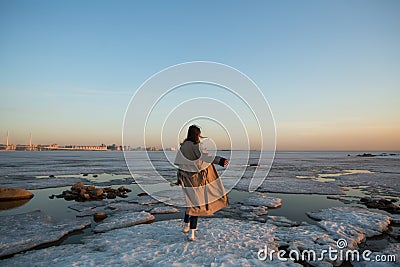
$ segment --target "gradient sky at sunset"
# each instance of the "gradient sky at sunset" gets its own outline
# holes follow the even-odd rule
[[[164,1],[0,1],[0,143],[5,143],[5,131],[9,130],[11,143],[27,143],[31,131],[34,143],[84,144],[121,143],[122,120],[130,98],[140,85],[153,74],[167,67],[183,62],[201,60],[220,62],[231,66],[245,73],[259,86],[269,103],[275,118],[278,150],[400,150],[400,1]],[[196,89],[187,92],[196,97]]]

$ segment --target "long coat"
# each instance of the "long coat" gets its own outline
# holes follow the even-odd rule
[[[185,141],[181,146],[177,154],[175,161],[175,163],[178,167],[177,175],[178,181],[182,186],[184,193],[187,206],[187,214],[194,216],[206,216],[211,215],[229,204],[226,192],[218,173],[213,163],[222,165],[225,160],[224,158],[208,154],[206,150],[202,148],[200,144],[195,144],[190,141]]]

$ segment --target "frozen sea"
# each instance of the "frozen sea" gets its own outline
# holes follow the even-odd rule
[[[0,153],[0,187],[15,187],[26,188],[34,193],[34,199],[10,209],[0,208],[0,220],[20,214],[27,214],[31,217],[45,215],[33,213],[39,210],[58,221],[74,220],[79,216],[83,216],[97,210],[101,211],[105,205],[119,211],[137,212],[144,211],[150,212],[150,208],[144,209],[139,205],[147,203],[137,202],[137,194],[143,192],[142,185],[171,204],[181,202],[180,187],[170,187],[169,182],[175,181],[176,169],[168,160],[174,158],[176,152],[149,152],[139,151],[129,152],[128,158],[130,171],[127,166],[123,153],[116,151],[10,151]],[[353,207],[366,208],[358,200],[364,196],[394,198],[399,205],[400,187],[400,153],[396,151],[372,151],[377,157],[358,157],[357,155],[368,151],[293,151],[277,152],[272,167],[266,162],[257,162],[259,152],[253,151],[234,152],[235,158],[227,169],[216,166],[228,191],[232,208],[218,217],[240,218],[239,206],[256,193],[248,192],[250,177],[256,169],[269,173],[257,191],[282,200],[282,205],[274,209],[268,209],[268,214],[246,218],[254,221],[283,216],[292,222],[307,223],[318,228],[318,222],[306,214],[324,209]],[[124,185],[134,191],[123,202],[109,203],[74,209],[70,208],[76,202],[69,202],[62,199],[49,199],[50,195],[60,193],[78,181],[97,186],[116,186]],[[84,239],[92,236],[97,223],[91,220],[91,227],[82,230],[82,225],[88,224],[77,220],[74,232],[55,242],[49,243],[45,246],[82,244]],[[363,242],[364,246],[375,247],[378,252],[394,242],[385,234]],[[155,221],[160,223],[180,219],[184,213],[182,208],[174,214],[155,214]],[[233,153],[229,151],[219,151],[218,155],[231,159]],[[383,215],[390,215],[386,212],[375,210]],[[160,183],[160,177],[164,178],[166,183]],[[128,206],[129,202],[138,204]]]

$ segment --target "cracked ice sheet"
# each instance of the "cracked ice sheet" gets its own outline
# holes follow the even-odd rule
[[[263,192],[280,193],[303,194],[315,194],[332,195],[336,195],[345,194],[342,188],[333,182],[321,182],[310,179],[289,178],[283,177],[272,177],[268,176],[265,180],[258,190],[258,191]],[[243,189],[243,185],[238,188]]]
[[[107,218],[97,225],[93,230],[95,233],[104,232],[120,228],[123,228],[152,221],[153,221],[155,217],[151,214],[143,211],[141,212],[127,212],[115,214],[110,217]]]
[[[0,256],[4,256],[9,255],[35,247],[39,245],[56,241],[60,239],[67,234],[73,231],[83,229],[91,224],[91,220],[80,220],[82,219],[64,221],[60,222],[55,220],[50,216],[38,210],[27,213],[15,215],[10,215],[1,217],[0,224],[1,233],[0,238]]]
[[[280,207],[282,203],[282,199],[273,197],[267,197],[267,194],[257,193],[256,194],[249,197],[248,198],[241,201],[244,205],[251,206],[264,206],[270,208],[275,208]]]
[[[392,218],[380,213],[367,210],[368,209],[353,207],[334,207],[332,208],[325,209],[315,212],[311,212],[307,213],[308,216],[317,220],[321,220],[318,225],[336,239],[343,238],[347,241],[349,248],[353,248],[367,237],[378,235],[387,230]]]
[[[171,198],[165,197],[158,197],[158,199],[156,199],[149,195],[144,195],[146,196],[137,196],[129,200],[129,203],[137,203],[141,205],[151,205],[158,204],[162,202],[166,202]]]
[[[201,265],[212,266],[265,266],[266,262],[257,259],[257,251],[267,245],[272,249],[277,249],[271,234],[277,227],[273,225],[247,222],[231,219],[216,218],[210,219],[206,218],[200,222],[200,229],[197,233],[197,239],[194,243],[187,241],[187,236],[181,232],[182,220],[161,221],[150,224],[143,224],[127,228],[119,229],[89,237],[84,240],[84,244],[77,244],[65,245],[27,252],[2,261],[2,264],[13,266],[26,266],[27,262],[35,263],[35,266],[69,266],[73,265],[80,266],[144,266],[197,266]],[[267,263],[276,266],[301,266],[290,261],[283,263],[276,259]]]
[[[90,216],[98,212],[106,212],[107,214],[111,214],[118,211],[147,211],[151,209],[148,205],[142,205],[135,203],[131,203],[127,201],[121,200],[104,200],[100,201],[79,202],[67,207],[78,212],[76,216],[81,217]]]

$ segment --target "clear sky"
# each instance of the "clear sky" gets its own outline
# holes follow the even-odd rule
[[[245,73],[257,83],[269,102],[276,121],[278,149],[319,149],[400,150],[400,1],[154,1],[0,1],[0,143],[4,143],[6,130],[10,130],[10,142],[26,144],[32,131],[34,143],[84,144],[121,143],[122,120],[129,101],[136,89],[150,76],[167,67],[178,63],[197,60],[215,61],[229,65]],[[195,89],[190,94],[197,95]]]

